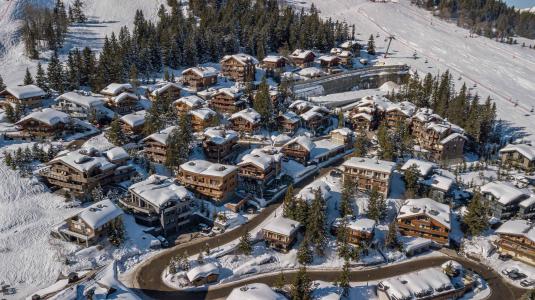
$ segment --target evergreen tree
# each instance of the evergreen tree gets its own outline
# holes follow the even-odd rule
[[[4,90],[6,87],[6,85],[5,85],[2,77],[0,74],[0,91]]]
[[[353,209],[351,201],[354,195],[355,191],[355,181],[349,176],[345,176],[344,179],[341,195],[340,199],[339,212],[341,217],[343,218],[349,215],[353,215]]]
[[[265,77],[263,77],[258,90],[254,98],[253,105],[254,110],[258,112],[262,119],[262,124],[266,127],[270,125],[273,117],[273,111],[272,104],[269,93],[269,85],[268,85]]]
[[[115,145],[120,146],[124,145],[126,142],[126,136],[123,131],[121,127],[121,123],[119,118],[116,118],[111,122],[110,127],[106,133],[106,136],[109,140],[111,142]]]
[[[11,123],[14,123],[18,121],[16,117],[15,112],[11,104],[7,104],[4,106],[4,110],[6,115],[7,120]]]
[[[307,270],[305,266],[301,266],[292,284],[290,291],[291,300],[310,300],[312,292],[312,282],[307,274]]]
[[[343,289],[342,290],[342,296],[344,297],[348,297],[351,286],[350,285],[350,277],[349,260],[346,259],[343,266],[342,272],[341,272],[337,281],[338,286]]]
[[[378,143],[381,148],[380,155],[381,159],[392,161],[394,158],[394,145],[387,127],[384,123],[379,126],[377,133],[377,137]]]
[[[475,191],[472,199],[468,206],[467,211],[463,218],[463,223],[467,230],[467,233],[473,236],[475,236],[485,231],[489,226],[489,212],[488,205],[482,201],[480,191]]]
[[[322,194],[321,190],[319,189],[315,192],[315,196],[311,204],[309,215],[306,225],[306,236],[309,240],[314,246],[315,251],[317,255],[323,256],[327,240],[326,241],[326,236],[327,236],[325,223],[326,219],[325,212],[325,201]]]
[[[157,132],[162,129],[164,125],[162,119],[161,121],[161,116],[157,106],[155,102],[147,112],[145,117],[145,121],[143,129],[143,134],[145,135],[149,135],[154,133]]]
[[[342,111],[341,110],[338,114],[338,128],[343,128],[345,125],[345,121],[344,116]]]
[[[370,142],[365,131],[362,130],[357,133],[354,146],[354,150],[353,155],[356,157],[364,157],[367,155]]]
[[[8,152],[4,151],[4,163],[9,167],[11,167],[13,163],[13,158],[10,152]]]
[[[34,81],[32,76],[28,68],[26,68],[26,71],[23,83],[25,85],[29,85],[34,84]]]
[[[339,227],[337,228],[336,232],[337,250],[338,254],[341,258],[348,259],[351,257],[351,249],[349,243],[349,234],[348,221],[346,217],[343,217]]]
[[[369,218],[374,220],[378,222],[379,221],[383,219],[386,214],[387,206],[386,208],[386,203],[382,196],[379,194],[375,188],[373,188],[370,194],[370,197],[368,203],[367,213]]]
[[[418,166],[416,164],[412,164],[404,173],[404,178],[406,190],[407,198],[411,198],[415,196],[418,188],[418,180],[421,175],[420,174]]]
[[[311,250],[307,239],[305,238],[302,242],[298,250],[297,256],[298,262],[302,265],[307,265],[312,263],[313,261],[313,254],[312,250]]]
[[[244,231],[244,233],[240,238],[239,245],[238,243],[238,248],[242,254],[249,255],[252,253],[252,244],[251,237],[249,231]]]
[[[293,185],[290,184],[286,192],[283,202],[283,216],[287,218],[295,220],[296,218],[296,202],[294,198],[293,191]]]
[[[85,23],[87,19],[83,11],[84,2],[83,4],[82,0],[74,0],[74,2],[72,5],[71,12],[72,10],[72,18],[74,22],[83,23]]]
[[[125,232],[124,225],[122,221],[122,218],[118,218],[110,224],[112,225],[108,227],[108,239],[112,245],[116,247],[120,246],[124,241],[125,237]]]
[[[371,34],[368,41],[367,46],[367,53],[371,55],[375,55],[376,53],[375,48],[375,44],[373,34]]]
[[[35,82],[38,87],[42,89],[46,92],[48,91],[47,80],[45,72],[40,62],[38,62],[37,67],[37,71],[36,75]]]
[[[50,88],[60,93],[64,93],[64,77],[62,64],[59,60],[57,52],[54,52],[50,60],[47,70],[47,76]]]
[[[397,248],[401,247],[400,246],[397,236],[397,232],[398,230],[396,220],[393,220],[389,225],[387,234],[385,238],[385,245],[390,248],[392,249]]]
[[[91,198],[93,202],[99,202],[105,199],[105,197],[101,185],[99,184],[92,189],[90,195],[91,193]]]

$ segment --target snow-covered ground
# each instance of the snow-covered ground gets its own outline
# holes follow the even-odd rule
[[[87,46],[95,50],[100,50],[102,46],[104,37],[114,32],[118,33],[119,29],[124,26],[132,27],[136,10],[142,10],[146,19],[153,20],[157,19],[157,11],[161,4],[167,5],[165,0],[84,0],[85,6],[84,11],[89,21],[85,24],[71,26],[63,51],[64,53],[74,47],[82,48]],[[28,59],[24,54],[24,46],[20,41],[20,36],[17,31],[21,24],[19,20],[24,6],[30,4],[51,7],[55,4],[55,0],[0,0],[0,72],[6,84],[21,84],[27,67],[34,73],[37,62]],[[64,4],[68,5],[74,0],[66,0]]]
[[[363,0],[307,0],[299,3],[308,6],[313,2],[325,18],[329,17],[356,25],[357,37],[365,44],[370,34],[381,35],[375,39],[378,52],[384,52],[387,44],[386,37],[394,35],[389,57],[385,60],[387,64],[408,64],[421,74],[429,72],[434,73],[450,70],[456,83],[460,85],[465,81],[470,88],[476,82],[478,87],[473,90],[485,97],[489,95],[496,100],[499,118],[511,122],[510,126],[518,130],[517,135],[524,131],[531,135],[535,133],[535,115],[528,112],[535,104],[535,83],[532,79],[535,75],[535,50],[519,46],[502,44],[484,37],[469,37],[469,32],[453,24],[431,16],[429,12],[411,5],[408,0],[401,0],[395,3],[382,3]],[[535,41],[526,41],[526,44],[535,44]],[[412,57],[416,50],[418,60]],[[512,102],[518,101],[519,105],[515,107]],[[535,139],[532,135],[529,139]]]

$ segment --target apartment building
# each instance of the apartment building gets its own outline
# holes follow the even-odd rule
[[[449,233],[451,229],[450,214],[451,214],[449,206],[428,198],[422,198],[420,199],[407,199],[400,209],[396,220],[399,231],[402,235],[425,238],[431,240],[440,245],[449,245]]]
[[[149,88],[148,92],[148,98],[152,101],[156,101],[157,97],[161,98],[173,100],[180,98],[181,92],[180,86],[178,84],[170,82],[165,82],[159,84],[154,87]]]
[[[373,190],[377,191],[383,198],[387,198],[389,193],[391,180],[391,176],[395,168],[396,163],[382,160],[359,157],[352,157],[344,162],[342,165],[344,181],[349,178],[355,182],[359,190],[369,192]]]
[[[175,183],[175,179],[159,175],[152,175],[143,181],[134,184],[129,187],[129,196],[120,200],[121,205],[129,209],[134,215],[136,222],[146,226],[158,228],[165,235],[178,232],[182,229],[189,225],[190,221],[192,203],[194,198],[192,194],[186,188]]]
[[[74,132],[80,126],[76,126],[77,123],[72,120],[69,115],[59,111],[50,108],[46,108],[40,111],[35,111],[22,118],[15,124],[18,130],[20,128],[20,137],[27,137],[31,139],[49,139],[58,138],[64,136],[68,133]],[[84,131],[81,127],[79,131]]]
[[[508,182],[493,181],[486,184],[481,187],[481,193],[484,199],[489,205],[491,217],[497,218],[499,220],[505,220],[510,219],[517,215],[520,208],[519,204],[530,197],[530,193],[516,187],[512,184]]]
[[[244,155],[241,160],[237,165],[239,169],[238,175],[239,175],[239,186],[249,192],[261,195],[266,188],[272,184],[280,172],[281,166],[281,154],[270,154],[265,152],[261,149],[254,149],[251,153]]]
[[[237,82],[251,82],[255,80],[256,65],[259,63],[257,59],[251,56],[246,54],[240,53],[241,54],[228,55],[224,56],[220,62],[221,66],[221,71],[222,75],[227,77]]]
[[[66,113],[73,117],[83,119],[88,119],[93,118],[100,119],[104,117],[113,118],[114,112],[106,108],[104,99],[97,97],[75,92],[68,92],[61,95],[55,99],[55,103],[52,108]]]
[[[181,184],[193,190],[198,195],[202,197],[208,198],[217,202],[225,202],[231,199],[234,195],[237,185],[238,167],[231,165],[225,165],[216,163],[212,163],[204,160],[192,160],[179,166],[178,179]]]

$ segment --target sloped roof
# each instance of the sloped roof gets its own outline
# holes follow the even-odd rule
[[[300,224],[298,221],[295,221],[291,219],[282,217],[283,216],[279,216],[271,221],[263,227],[263,229],[269,231],[287,236],[291,235],[299,228]]]
[[[35,85],[27,85],[23,86],[10,86],[5,89],[1,94],[5,94],[6,92],[21,100],[29,98],[38,97],[42,97],[46,95],[46,93],[40,88]]]
[[[402,206],[399,211],[398,218],[407,218],[415,215],[424,214],[428,217],[433,219],[447,228],[451,228],[450,215],[450,209],[448,205],[440,203],[432,199],[428,198],[422,198],[418,199],[407,199]]]
[[[237,167],[232,165],[225,165],[216,163],[212,163],[208,161],[204,160],[192,160],[181,165],[180,164],[180,168],[186,171],[193,173],[209,176],[219,177],[223,177],[227,175],[237,171]]]
[[[141,197],[148,202],[159,208],[163,206],[170,201],[186,201],[193,198],[192,194],[184,187],[176,184],[173,179],[165,176],[157,175],[151,175],[150,177],[143,181],[134,184],[129,187],[129,191],[133,192]]]
[[[211,67],[193,67],[185,70],[181,73],[184,74],[189,72],[193,72],[200,77],[204,78],[209,77],[217,76],[218,75],[218,71],[215,68]]]
[[[104,100],[101,98],[96,97],[92,96],[87,96],[73,92],[68,92],[63,94],[56,98],[56,101],[62,100],[74,103],[80,106],[87,108],[91,108],[99,106],[101,106],[104,104]]]
[[[123,211],[112,202],[108,198],[99,202],[93,204],[81,211],[77,216],[81,219],[89,226],[93,229],[98,229],[112,220],[122,215]]]
[[[530,160],[535,160],[535,147],[525,144],[508,144],[508,145],[501,149],[500,148],[500,153],[513,152],[518,152],[525,157]]]
[[[251,123],[255,124],[260,122],[261,118],[260,114],[253,109],[251,108],[247,108],[243,110],[242,110],[231,115],[230,119],[228,120],[233,120],[238,118],[242,118],[246,120]]]
[[[141,110],[143,111],[139,111],[125,115],[120,118],[120,120],[132,127],[142,126],[145,122],[146,110]]]
[[[362,157],[352,157],[345,161],[342,165],[344,166],[353,167],[361,169],[371,170],[390,174],[395,170],[396,163],[388,161]]]
[[[44,123],[50,126],[53,126],[59,123],[65,123],[69,122],[70,118],[68,114],[50,108],[46,108],[40,111],[33,112],[19,120],[16,124],[20,124],[27,120],[33,119],[39,122]]]
[[[117,95],[127,90],[132,90],[133,88],[131,84],[129,83],[111,83],[103,89],[101,90],[101,94],[110,95]]]
[[[481,187],[481,193],[488,193],[492,195],[501,203],[505,205],[515,201],[521,200],[528,197],[529,195],[523,191],[517,188],[510,183],[506,182],[493,181],[488,183]]]

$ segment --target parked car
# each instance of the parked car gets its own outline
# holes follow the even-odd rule
[[[528,276],[523,273],[517,272],[512,272],[508,274],[508,277],[513,280],[519,280],[523,279],[527,277]]]
[[[507,254],[499,254],[498,258],[503,261],[507,261],[511,259],[512,257],[511,255]]]
[[[535,280],[531,279],[525,279],[521,281],[520,284],[523,287],[529,287],[534,285],[535,284]]]
[[[509,275],[511,273],[517,273],[518,271],[518,269],[513,267],[509,267],[507,268],[502,270],[502,274],[505,275]]]
[[[226,231],[225,230],[225,229],[218,226],[214,226],[212,229],[212,232],[215,234],[220,234]]]
[[[166,248],[170,245],[167,239],[162,236],[157,236],[156,239],[158,239],[160,241],[161,245],[162,248]]]

